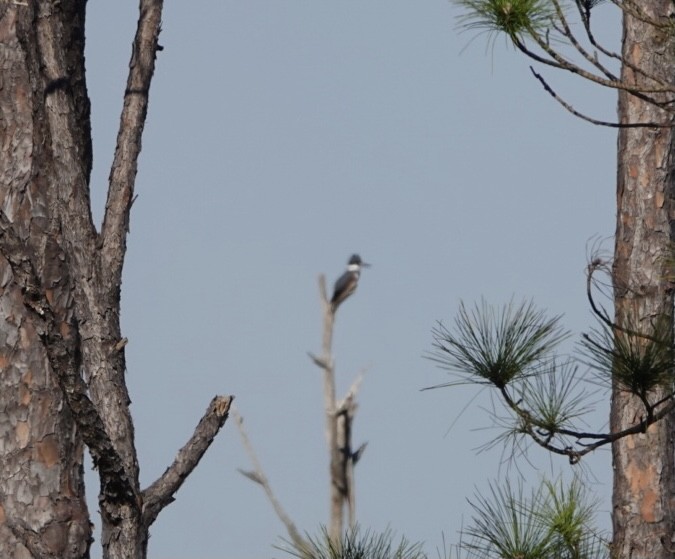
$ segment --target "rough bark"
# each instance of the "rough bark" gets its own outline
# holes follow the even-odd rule
[[[673,295],[667,267],[672,253],[673,229],[673,172],[674,136],[672,128],[628,128],[620,130],[618,144],[617,221],[614,271],[616,320],[619,325],[647,332],[657,324],[672,323]],[[675,525],[673,506],[675,483],[673,417],[669,416],[650,427],[645,433],[630,436],[615,442],[612,449],[614,473],[613,502],[613,557],[637,559],[663,559],[673,557],[673,536]],[[623,57],[637,67],[670,82],[675,78],[675,43],[672,32],[666,27],[658,28],[625,13],[623,21]],[[622,122],[642,122],[673,123],[671,115],[622,91],[619,96],[619,117]],[[617,432],[639,421],[646,411],[638,398],[614,388],[611,407],[611,431]],[[639,4],[652,19],[667,22],[672,7],[670,0],[653,0]],[[624,65],[621,76],[624,81],[646,84],[645,78]],[[652,394],[651,398],[656,402],[662,394]]]
[[[78,172],[87,182],[91,164],[91,146],[89,134],[89,108],[83,76],[84,2],[65,2],[55,14],[49,10],[3,2],[0,6],[0,93],[0,208],[15,224],[15,230],[31,254],[36,273],[53,308],[58,327],[66,344],[72,349],[78,345],[73,280],[60,244],[58,205],[63,197],[57,168],[59,155],[52,150],[54,133],[47,116],[54,96],[65,95],[77,100],[78,109],[70,114],[72,149],[78,152]],[[53,372],[30,309],[25,306],[22,291],[15,282],[8,262],[0,257],[0,459],[0,556],[20,559],[35,556],[73,558],[88,557],[91,532],[83,485],[83,448]],[[62,19],[68,18],[68,29],[50,38],[50,44],[59,50],[70,79],[61,74],[48,75],[41,67],[49,28]]]
[[[141,491],[129,397],[125,381],[125,345],[120,326],[120,288],[137,165],[160,32],[162,0],[141,0],[139,22],[134,43],[103,228],[99,236],[91,217],[89,190],[92,150],[84,64],[85,0],[42,1],[38,2],[0,2],[0,321],[0,519],[0,558],[87,558],[91,541],[91,527],[84,497],[82,464],[83,443],[88,446],[100,477],[99,503],[102,522],[103,559],[142,559],[146,556],[149,527],[191,473],[227,419],[231,397],[215,397],[192,436],[163,475],[145,491]]]

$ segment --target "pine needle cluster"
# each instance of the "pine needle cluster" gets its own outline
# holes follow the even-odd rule
[[[464,535],[469,536],[469,540],[461,545],[471,559],[486,559],[496,557],[503,559],[605,559],[609,557],[609,549],[606,541],[595,527],[594,512],[597,504],[586,497],[587,493],[582,484],[576,479],[566,486],[562,481],[554,482],[544,480],[539,488],[526,495],[522,485],[513,486],[507,482],[491,484],[487,496],[478,493],[470,503],[474,512],[471,523]]]
[[[536,309],[531,301],[516,306],[512,302],[498,310],[482,300],[470,310],[462,302],[452,330],[439,323],[432,331],[434,348],[429,357],[443,368],[458,374],[466,381],[493,385],[498,388],[503,388],[516,379],[532,373],[555,347],[570,334],[560,327],[560,317],[546,318],[543,312]]]
[[[301,548],[289,543],[288,547],[280,548],[298,559],[427,559],[420,543],[411,543],[403,537],[398,540],[389,528],[380,534],[370,530],[362,531],[356,526],[345,532],[339,541],[335,541],[330,537],[326,528],[322,527],[318,536],[307,536],[308,545]]]
[[[556,454],[568,457],[570,463],[575,464],[585,455],[622,437],[643,431],[675,408],[675,350],[669,316],[649,321],[624,320],[625,326],[617,326],[602,312],[598,313],[600,326],[582,338],[581,347],[584,356],[575,355],[562,359],[554,353],[558,345],[570,334],[560,326],[560,316],[549,318],[529,302],[492,307],[483,300],[470,309],[462,302],[451,329],[440,323],[432,330],[433,348],[428,357],[453,375],[452,381],[431,387],[436,388],[465,384],[492,387],[504,407],[491,409],[493,421],[501,433],[484,447],[489,448],[499,443],[512,450],[511,457],[521,454],[528,446],[520,444],[526,439]],[[592,409],[590,381],[599,379],[605,388],[617,387],[634,395],[643,402],[646,414],[636,419],[636,424],[618,433],[588,432],[583,417]],[[588,365],[595,372],[588,376]]]
[[[459,27],[465,30],[476,30],[491,33],[503,33],[513,40],[522,41],[526,36],[544,31],[548,27],[555,12],[549,0],[455,0],[455,3],[464,9],[464,13],[459,17]]]

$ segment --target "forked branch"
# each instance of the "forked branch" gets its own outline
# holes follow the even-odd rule
[[[675,94],[675,88],[668,86],[642,86],[627,83],[621,80],[604,78],[597,75],[568,60],[554,49],[536,33],[530,35],[536,43],[550,58],[546,58],[528,48],[523,41],[516,40],[515,44],[518,49],[532,59],[543,64],[578,75],[589,81],[608,88],[625,91],[642,100],[664,110],[668,109],[673,100],[660,101],[646,94],[661,94],[666,93]]]
[[[566,110],[573,115],[594,125],[616,128],[672,128],[675,124],[651,122],[637,123],[624,123],[604,121],[593,118],[580,112],[562,98],[556,92],[546,81],[541,74],[537,73],[531,65],[530,69],[535,78],[539,81],[547,92]]]
[[[608,79],[616,81],[617,77],[603,64],[600,61],[598,57],[590,54],[577,39],[572,31],[562,8],[557,0],[551,0],[555,10],[558,19],[560,23],[560,28],[554,23],[554,27],[562,36],[566,37],[579,54],[599,71]]]
[[[519,403],[512,399],[506,388],[504,387],[499,390],[504,401],[520,420],[519,429],[522,433],[527,435],[538,445],[555,454],[567,456],[572,464],[578,463],[583,456],[592,452],[598,448],[634,434],[644,433],[651,425],[659,421],[671,413],[675,408],[675,399],[672,398],[672,394],[653,405],[645,402],[647,408],[646,416],[630,427],[619,432],[609,433],[599,433],[585,432],[562,428],[554,428],[542,421],[529,411],[521,407]],[[567,437],[575,440],[577,446],[566,445],[562,446],[553,442],[557,436]],[[594,442],[583,442],[589,440]]]

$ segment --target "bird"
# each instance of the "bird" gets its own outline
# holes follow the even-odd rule
[[[370,267],[370,264],[365,263],[358,254],[353,254],[348,261],[347,268],[345,272],[339,277],[335,283],[332,297],[330,303],[333,314],[342,302],[355,292],[357,287],[362,267]]]

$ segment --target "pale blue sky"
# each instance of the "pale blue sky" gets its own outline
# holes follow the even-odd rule
[[[356,294],[339,310],[334,345],[341,395],[361,368],[368,367],[355,426],[355,443],[370,442],[356,473],[358,519],[365,527],[390,528],[434,552],[444,535],[452,543],[471,510],[465,500],[499,474],[499,451],[477,454],[474,449],[495,433],[472,429],[491,424],[476,404],[443,436],[472,392],[467,390],[418,391],[448,378],[423,356],[431,347],[431,330],[437,320],[451,321],[460,300],[501,302],[528,296],[552,314],[565,313],[565,324],[578,334],[592,322],[585,302],[583,271],[588,240],[614,234],[615,134],[611,130],[595,128],[564,113],[530,75],[527,61],[498,39],[491,50],[483,37],[456,33],[456,10],[447,0],[208,0],[165,3],[161,44],[141,156],[123,288],[123,330],[128,339],[128,375],[144,486],[162,473],[191,432],[214,394],[232,394],[278,496],[300,528],[314,533],[327,520],[328,494],[320,374],[305,353],[320,350],[320,314],[316,279],[323,272],[332,284],[353,251],[371,263]],[[151,530],[150,557],[165,559],[261,559],[284,554],[272,548],[285,533],[260,489],[235,471],[249,466],[233,425],[227,424],[198,468]],[[137,13],[137,2],[91,0],[88,5],[87,79],[92,100],[95,165],[92,187],[97,215],[101,215]],[[610,120],[615,114],[614,95],[546,70],[547,77],[581,109]],[[596,16],[607,34],[618,38],[618,21],[610,6],[600,6]],[[594,467],[603,497],[610,493],[607,451]],[[98,530],[95,474],[89,474],[90,504]],[[522,471],[533,480],[539,475],[526,467]]]

